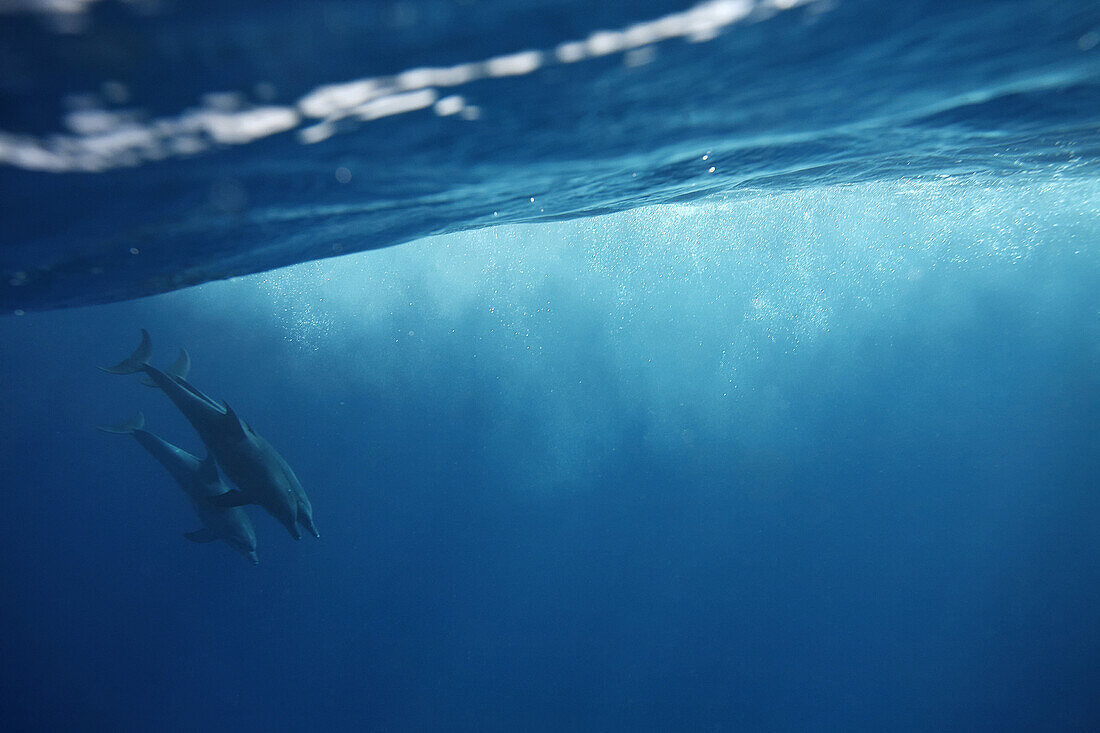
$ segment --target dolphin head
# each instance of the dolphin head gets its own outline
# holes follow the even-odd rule
[[[295,540],[301,540],[301,534],[297,526],[298,514],[297,507],[291,500],[286,503],[273,507],[268,506],[270,512],[288,531]],[[270,511],[272,508],[276,511]]]
[[[226,542],[235,550],[248,558],[253,565],[258,565],[259,561],[258,555],[256,551],[257,544],[255,535],[249,527],[246,531],[242,527],[242,530],[227,538]]]
[[[296,520],[292,517],[287,521],[282,522],[295,540],[301,540],[302,536],[296,525]]]
[[[258,555],[256,551],[254,542],[251,546],[237,538],[229,538],[227,541],[233,549],[246,557],[250,561],[252,565],[259,565],[259,560]]]
[[[305,511],[300,505],[297,516],[298,523],[303,527],[314,537],[319,539],[320,536],[315,524],[311,515]]]

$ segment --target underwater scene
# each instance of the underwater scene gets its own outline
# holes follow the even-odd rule
[[[1100,728],[1100,8],[1094,0],[478,0],[0,0],[0,471],[5,483],[0,554],[0,729],[14,731],[1094,731]]]

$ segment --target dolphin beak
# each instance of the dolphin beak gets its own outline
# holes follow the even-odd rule
[[[259,560],[258,555],[256,551],[251,551],[247,553],[247,557],[253,566],[259,565]]]
[[[299,513],[298,522],[313,536],[319,539],[320,535],[311,517],[307,517]]]

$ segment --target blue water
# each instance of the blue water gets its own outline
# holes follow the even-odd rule
[[[35,310],[131,298],[196,283],[470,228],[602,214],[647,205],[897,179],[1095,176],[1100,144],[1100,6],[1087,0],[1020,0],[889,2],[879,0],[655,0],[633,3],[404,0],[364,2],[210,2],[155,5],[102,0],[76,16],[0,15],[0,198],[10,212],[0,239],[0,311]]]
[[[302,111],[286,129],[235,142],[244,114],[265,106],[269,122],[328,85],[541,50],[684,11],[692,3],[453,2],[133,5],[103,1],[69,14],[0,10],[0,191],[3,195],[0,474],[6,477],[0,552],[0,724],[6,730],[764,731],[809,730],[1091,731],[1100,728],[1100,348],[1099,9],[1088,2],[747,3],[748,16],[696,33],[593,56],[442,88],[427,107],[364,120],[338,109],[323,140]],[[297,541],[257,506],[246,507],[258,534],[257,568],[223,544],[185,541],[200,522],[169,475],[131,439],[94,430],[143,410],[151,432],[202,456],[197,434],[159,391],[94,369],[126,357],[146,328],[162,367],[187,348],[195,386],[230,405],[283,454],[309,492],[321,538]],[[106,146],[103,135],[163,131],[139,148]],[[179,121],[198,109],[210,126],[200,135]]]

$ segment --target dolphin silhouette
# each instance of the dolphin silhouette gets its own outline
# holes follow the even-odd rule
[[[143,328],[141,342],[132,354],[117,365],[99,368],[111,374],[130,374],[143,372],[153,384],[162,390],[190,422],[225,474],[239,489],[206,499],[217,506],[227,508],[257,503],[282,524],[295,539],[300,539],[299,523],[315,537],[320,537],[312,516],[312,507],[299,480],[286,462],[265,439],[259,435],[226,404],[217,402],[189,383],[184,375],[190,362],[183,350],[172,370],[162,371],[148,363],[152,353],[151,337]],[[172,373],[182,364],[184,368]]]
[[[202,460],[145,430],[145,416],[139,411],[132,419],[116,425],[98,427],[105,432],[131,435],[170,473],[183,490],[204,527],[183,535],[196,544],[222,540],[235,550],[248,558],[253,565],[259,564],[256,537],[251,522],[243,510],[235,507],[225,508],[212,504],[208,499],[226,493],[229,489],[219,476],[214,459],[210,454]]]

